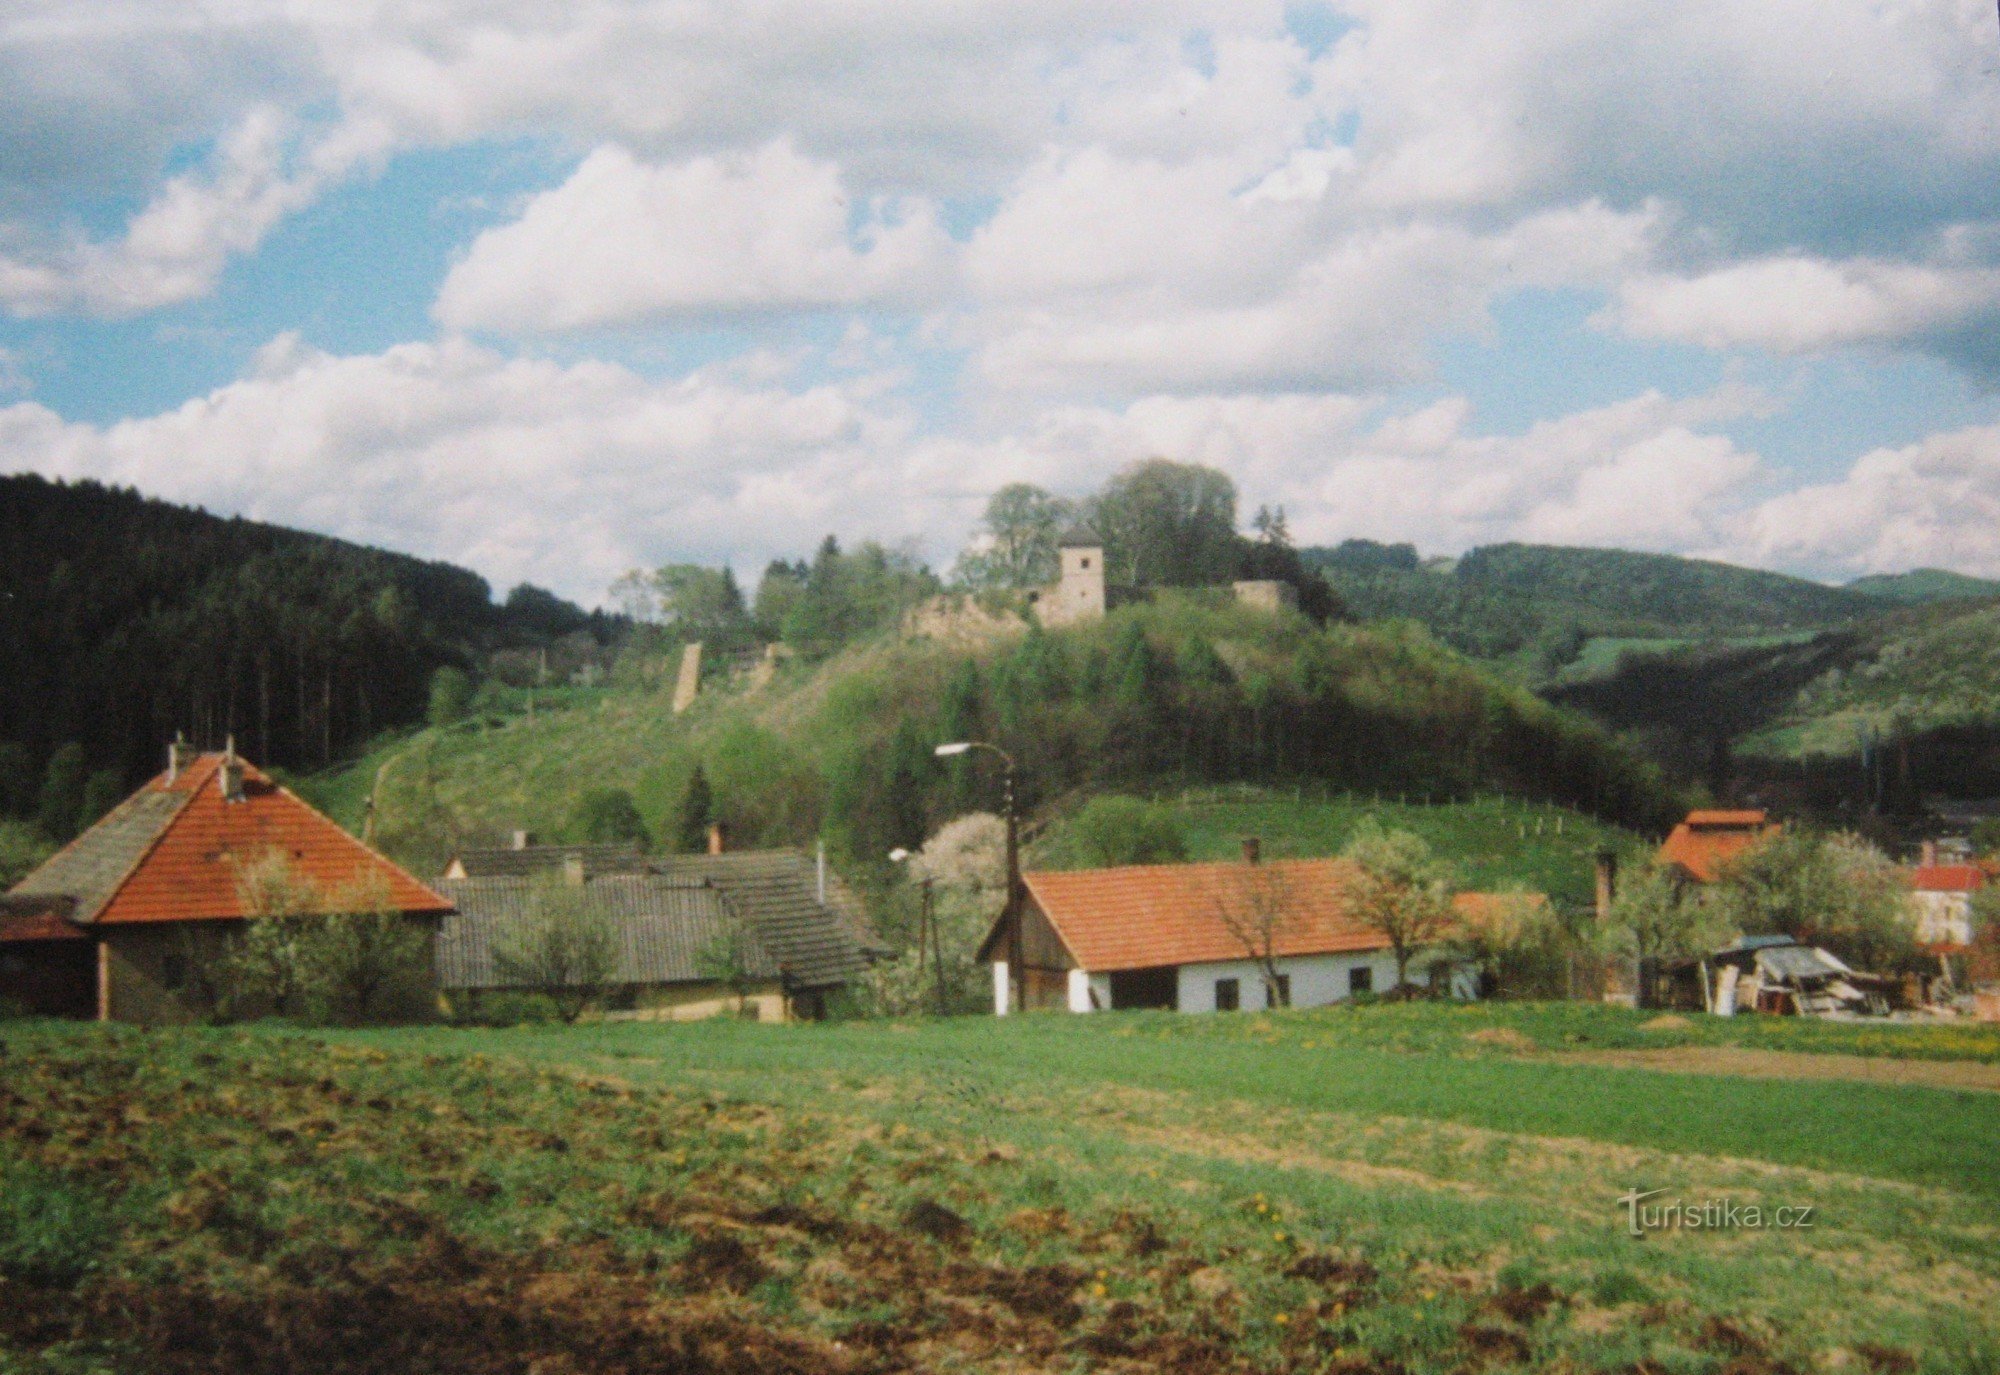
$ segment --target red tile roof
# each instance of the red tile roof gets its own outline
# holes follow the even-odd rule
[[[1768,822],[1767,814],[1760,810],[1700,810],[1690,812],[1686,820],[1677,825],[1657,854],[1661,862],[1678,866],[1699,882],[1714,882],[1723,866],[1780,829]]]
[[[1274,950],[1280,957],[1387,949],[1387,939],[1348,914],[1343,894],[1355,867],[1340,859],[1270,861],[1262,864],[1202,863],[1027,873],[1026,889],[1083,970],[1100,972],[1245,959],[1245,943],[1229,930],[1221,913],[1244,910],[1259,885],[1270,885],[1293,914],[1278,930]]]
[[[1911,887],[1918,891],[1941,892],[1970,892],[1982,888],[1986,877],[1981,867],[1975,864],[1921,866],[1906,871]]]
[[[109,924],[242,918],[247,915],[238,886],[240,867],[273,850],[285,856],[299,875],[329,895],[361,882],[380,882],[396,909],[413,914],[443,914],[452,904],[247,763],[241,798],[225,799],[219,781],[223,755],[201,755],[171,779],[161,774],[17,886],[16,893],[61,891],[67,874],[90,874],[93,847],[107,849],[107,837],[117,838],[116,871],[88,897],[89,911],[79,910],[77,919]],[[131,846],[134,817],[145,817],[150,836]]]

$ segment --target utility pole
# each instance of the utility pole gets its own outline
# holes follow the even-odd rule
[[[1002,915],[1009,928],[1009,1000],[1013,1011],[1025,1011],[1024,930],[1021,875],[1019,857],[1019,830],[1016,799],[1016,766],[1012,756],[995,745],[980,741],[961,741],[937,745],[934,752],[939,757],[955,757],[976,749],[987,751],[1001,760],[1004,767],[1003,786],[1004,816],[1006,831],[1006,895]]]

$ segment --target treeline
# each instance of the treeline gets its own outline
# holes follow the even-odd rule
[[[0,477],[0,813],[36,818],[57,841],[162,765],[164,744],[178,732],[201,746],[218,746],[230,735],[258,762],[295,769],[321,766],[381,730],[422,719],[433,673],[445,665],[468,665],[493,651],[577,635],[612,638],[616,623],[525,585],[496,606],[485,580],[466,570],[238,518],[227,519],[97,484]]]

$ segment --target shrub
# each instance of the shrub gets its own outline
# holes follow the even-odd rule
[[[1110,795],[1092,798],[1070,822],[1070,845],[1077,860],[1086,867],[1183,862],[1189,857],[1186,839],[1176,815],[1168,808],[1133,797]]]
[[[494,951],[496,965],[503,978],[518,987],[542,994],[553,1003],[562,1022],[572,1023],[607,990],[616,965],[616,935],[603,915],[590,907],[581,888],[561,874],[548,874],[536,881],[528,919]]]

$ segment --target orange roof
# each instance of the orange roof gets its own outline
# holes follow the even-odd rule
[[[1657,854],[1661,862],[1678,866],[1699,882],[1714,882],[1722,867],[1779,829],[1768,822],[1766,812],[1759,810],[1700,810],[1690,812],[1686,820],[1677,825]]]
[[[238,887],[240,867],[273,850],[285,856],[297,874],[328,894],[363,881],[380,881],[395,909],[414,914],[443,914],[452,904],[247,763],[241,798],[225,799],[218,778],[224,756],[211,753],[197,757],[173,779],[159,775],[16,886],[15,894],[69,893],[79,901],[75,920],[109,924],[244,918],[247,914]]]
[[[1224,911],[1245,911],[1256,899],[1257,885],[1267,885],[1292,915],[1277,929],[1274,950],[1280,957],[1387,949],[1385,936],[1348,915],[1343,895],[1355,867],[1343,859],[1319,859],[1240,863],[1200,863],[1025,873],[1028,892],[1082,969],[1099,972],[1245,959],[1245,943],[1225,925]]]
[[[1970,892],[1981,888],[1985,881],[1985,874],[1979,866],[1974,864],[1920,866],[1906,872],[1911,886],[1918,891],[1941,892]]]

